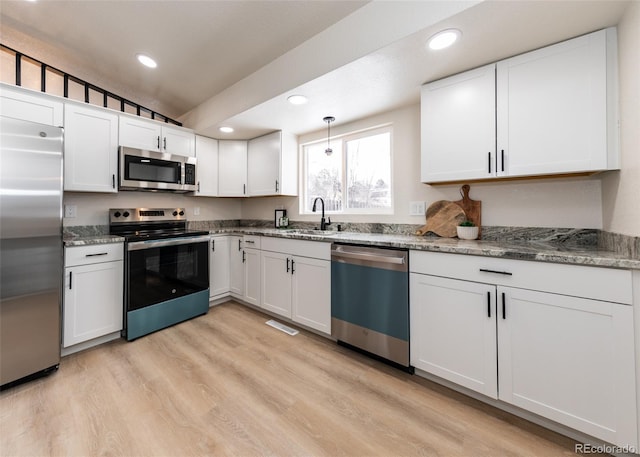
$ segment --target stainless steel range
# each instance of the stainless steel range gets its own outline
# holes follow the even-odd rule
[[[110,209],[110,234],[125,236],[125,273],[124,284],[125,322],[124,335],[129,341],[185,320],[207,313],[209,308],[209,268],[208,231],[188,231],[184,208],[132,208],[134,209]]]

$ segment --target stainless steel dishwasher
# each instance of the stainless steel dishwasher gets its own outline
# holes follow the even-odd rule
[[[397,367],[413,372],[409,364],[409,297],[408,250],[380,248],[334,243],[332,247],[331,264],[331,296],[332,336],[337,339],[339,344],[358,349],[391,362]]]

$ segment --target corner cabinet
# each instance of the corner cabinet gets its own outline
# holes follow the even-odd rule
[[[156,121],[143,119],[133,115],[121,114],[119,117],[119,145],[124,146],[141,149],[185,156],[195,156],[195,135],[192,130],[175,126],[171,126]]]
[[[247,141],[239,140],[219,140],[218,145],[218,196],[223,197],[243,197],[247,196]]]
[[[616,445],[637,447],[638,439],[632,284],[631,271],[572,265],[566,265],[438,253],[411,251],[410,265],[411,363],[415,368],[501,401],[518,407]]]
[[[248,196],[286,195],[297,196],[297,141],[296,136],[278,131],[248,141],[247,160],[247,174]]]
[[[197,166],[196,171],[196,187],[195,196],[208,196],[206,197],[218,196],[218,140],[198,135],[195,138]]]
[[[123,243],[86,246],[65,247],[65,268],[63,314],[63,348],[67,348],[112,334],[118,339],[123,323]]]
[[[421,178],[423,182],[430,183],[497,178],[592,172],[619,168],[617,93],[617,41],[615,28],[609,28],[508,59],[477,69],[424,85],[421,94],[422,154]]]
[[[64,110],[65,141],[64,180],[64,190],[69,191],[117,193],[118,133],[118,115],[106,110],[92,107],[88,105],[78,105],[71,103],[65,103]]]

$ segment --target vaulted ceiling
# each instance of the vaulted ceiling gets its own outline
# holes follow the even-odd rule
[[[419,86],[425,82],[618,23],[629,2],[610,0],[576,1],[348,1],[275,0],[197,1],[148,1],[128,0],[46,1],[0,1],[0,39],[5,44],[169,116],[177,117],[200,133],[219,138],[250,138],[281,128],[300,134],[323,128],[323,116],[335,115],[338,124],[419,101]],[[454,26],[462,31],[462,40],[449,50],[435,52],[425,49],[426,39],[438,30]],[[151,70],[139,65],[134,56],[142,51],[158,60],[158,69]],[[292,106],[286,102],[286,95],[300,93],[310,98],[306,105]],[[237,132],[225,137],[217,130],[223,124],[233,125]]]

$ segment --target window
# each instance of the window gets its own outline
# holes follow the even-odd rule
[[[327,155],[325,151],[327,144],[326,140],[308,144],[303,146],[304,165],[303,182],[303,197],[301,201],[301,213],[310,213],[315,198],[320,197],[325,201],[325,212],[348,214],[391,214],[393,210],[392,200],[391,126],[342,136],[331,140],[332,155]]]

